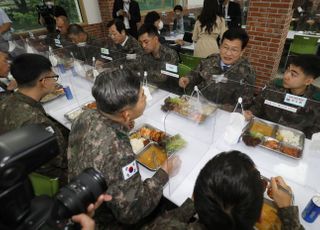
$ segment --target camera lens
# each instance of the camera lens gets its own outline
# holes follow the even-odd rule
[[[56,219],[58,220],[67,219],[74,215],[86,212],[88,205],[95,202],[99,196],[107,190],[107,185],[103,175],[99,171],[92,168],[87,168],[80,174],[72,179],[70,183],[64,187],[62,187],[56,197],[57,202]]]

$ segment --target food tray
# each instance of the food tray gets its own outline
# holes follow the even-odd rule
[[[40,102],[42,103],[46,103],[55,99],[61,96],[65,95],[63,88],[63,86],[59,84],[56,84],[56,86],[55,90],[51,93],[42,98]]]
[[[216,111],[217,107],[216,105],[207,101],[200,101],[202,102],[197,101],[197,98],[186,95],[182,95],[181,97],[167,97],[164,102],[164,105],[161,106],[161,109],[166,112],[171,111],[172,111],[176,114],[188,119],[189,119],[198,123],[201,123],[205,121],[207,117],[214,113]]]
[[[262,147],[281,154],[291,157],[295,159],[300,159],[303,154],[305,135],[304,133],[298,130],[280,125],[275,123],[263,120],[258,118],[254,118],[248,125],[245,129],[244,134],[249,135],[255,138],[259,138],[261,140],[259,144]]]
[[[75,109],[70,111],[65,114],[64,115],[66,119],[72,122],[85,110],[90,109],[96,109],[96,103],[97,102],[94,101],[86,103],[79,108]]]
[[[175,153],[182,148],[183,148],[186,143],[179,135],[172,136],[167,134],[162,131],[147,124],[144,124],[130,134],[130,142],[132,146],[133,150],[137,155],[137,161],[142,165],[148,169],[154,171],[158,170],[166,159],[171,157]],[[173,140],[178,140],[178,142],[174,142]]]

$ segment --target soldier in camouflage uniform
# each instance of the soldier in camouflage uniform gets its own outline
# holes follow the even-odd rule
[[[58,76],[51,70],[52,67],[50,61],[46,58],[40,55],[34,54],[22,54],[15,59],[11,67],[11,71],[18,84],[19,91],[16,92],[6,97],[0,104],[1,113],[0,114],[0,134],[1,134],[28,124],[43,124],[52,127],[57,137],[59,148],[59,155],[50,162],[37,171],[50,177],[59,177],[61,184],[66,184],[66,173],[67,169],[66,154],[66,139],[64,138],[62,130],[60,130],[58,124],[48,118],[40,102],[41,98],[54,90]]]
[[[256,222],[260,219],[263,202],[263,195],[265,188],[260,178],[260,174],[255,168],[253,161],[246,155],[237,151],[226,152],[219,154],[209,161],[200,172],[195,185],[194,192],[194,202],[189,198],[183,203],[181,207],[170,211],[159,217],[151,224],[145,227],[146,230],[166,229],[191,229],[195,230],[218,229],[252,229]],[[291,206],[292,200],[292,196],[278,188],[277,184],[290,191],[292,190],[286,184],[281,177],[276,177],[271,180],[271,187],[274,201],[278,207],[278,211],[279,217],[282,223],[281,229],[292,230],[297,230],[304,229],[299,220],[298,206]],[[197,212],[198,217],[194,217]]]
[[[6,83],[6,82],[1,81],[2,80],[6,81],[8,80],[7,77],[9,73],[10,69],[10,66],[8,62],[8,56],[7,54],[0,51],[0,78],[3,78],[0,80],[0,101],[3,99],[13,91],[9,90],[8,91],[8,86]]]
[[[161,70],[166,70],[166,64],[169,64],[177,66],[179,61],[179,58],[176,52],[172,49],[159,43],[159,35],[157,29],[154,25],[145,24],[141,26],[138,32],[139,37],[139,41],[145,51],[141,58],[141,63],[140,67],[142,72],[146,70],[148,75],[147,77],[148,83],[152,83],[166,90],[173,91],[178,88],[178,79],[174,77],[167,75],[161,73]]]
[[[242,55],[249,39],[248,35],[243,29],[237,28],[232,28],[225,32],[222,38],[222,43],[220,47],[220,53],[209,56],[205,59],[202,59],[196,69],[191,72],[188,76],[180,78],[179,83],[181,87],[185,88],[190,82],[191,88],[196,84],[204,96],[209,100],[222,105],[232,105],[229,107],[233,107],[236,104],[239,97],[242,96],[244,105],[247,106],[250,104],[253,97],[255,80],[255,71],[248,61]],[[214,75],[224,75],[225,80],[219,81],[219,76],[212,76]]]
[[[316,78],[320,75],[320,58],[314,55],[302,55],[294,57],[285,73],[283,79],[273,79],[268,85],[254,100],[253,104],[245,114],[247,119],[250,119],[253,115],[277,123],[303,131],[308,138],[311,138],[312,134],[315,133],[320,132],[320,89],[312,84]],[[291,94],[302,97],[306,99],[306,104],[302,107],[284,101],[286,94]],[[266,100],[287,106],[296,110],[296,112],[290,111],[279,107],[266,104]]]
[[[139,117],[143,113],[146,103],[146,99],[140,84],[139,79],[131,75],[128,71],[122,70],[117,70],[112,72],[100,74],[96,80],[92,90],[92,93],[96,100],[97,106],[97,110],[91,110],[83,112],[72,126],[69,138],[68,154],[69,166],[69,176],[72,177],[78,174],[84,169],[88,167],[93,167],[101,171],[105,178],[108,186],[107,193],[112,196],[112,200],[102,206],[101,210],[97,210],[95,218],[100,229],[115,227],[120,222],[123,224],[134,224],[147,215],[156,207],[161,197],[163,187],[168,180],[168,170],[167,166],[162,166],[152,178],[142,181],[129,138],[129,131],[135,118]]]

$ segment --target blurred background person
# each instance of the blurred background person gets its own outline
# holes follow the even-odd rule
[[[11,30],[12,22],[9,18],[5,12],[1,7],[0,9],[0,31],[1,37],[0,42],[5,41],[7,41],[11,40]]]
[[[227,0],[219,0],[219,6],[222,18],[223,16],[227,24],[228,28],[237,27],[241,27],[241,8],[239,3],[233,1]]]
[[[123,22],[128,33],[129,34],[137,39],[138,38],[137,33],[137,23],[141,21],[141,19],[140,10],[138,2],[137,2],[133,0],[116,0],[114,1],[113,10],[113,18],[120,18]]]
[[[183,15],[183,9],[181,5],[176,5],[174,8],[174,15],[173,30],[177,32],[178,33],[183,33],[186,31],[192,31],[194,26],[195,22],[194,18],[189,17],[185,15]]]
[[[161,30],[162,30],[164,25],[162,20],[161,19],[160,15],[155,11],[150,11],[152,12],[148,12],[144,20],[144,24],[153,25],[157,28],[159,36],[159,41],[161,44],[165,44],[166,42],[165,37],[163,36],[161,36]]]
[[[8,54],[0,51],[0,101],[6,97],[8,95],[13,92],[13,91],[17,86],[16,81],[14,80],[8,79],[8,77],[10,70],[10,66],[8,58]]]
[[[56,29],[55,18],[59,16],[63,16],[67,17],[67,14],[64,8],[60,6],[58,6],[54,4],[54,0],[43,0],[43,4],[42,5],[38,5],[37,4],[36,9],[38,13],[38,23],[46,27],[48,32],[51,33],[55,33],[56,31]]]
[[[192,40],[195,42],[194,56],[205,58],[212,54],[219,53],[217,39],[220,35],[221,38],[226,29],[225,22],[224,18],[219,16],[219,10],[217,1],[209,0],[204,0],[203,8],[196,22],[194,27]]]

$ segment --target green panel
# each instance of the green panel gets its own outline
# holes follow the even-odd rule
[[[163,9],[172,9],[174,5],[174,0],[137,0],[138,3],[141,11],[149,11]]]

